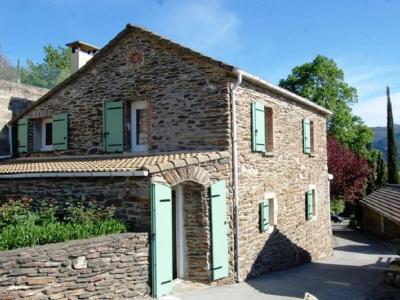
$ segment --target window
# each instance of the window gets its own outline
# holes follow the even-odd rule
[[[34,140],[33,144],[35,152],[36,151],[49,151],[53,150],[53,122],[52,118],[44,118],[46,119],[41,119],[33,121],[34,133]]]
[[[142,152],[147,150],[148,128],[148,123],[146,101],[139,101],[137,102],[132,102],[131,107],[131,143],[133,152]]]
[[[252,105],[252,150],[255,152],[273,152],[273,111],[271,107],[266,107],[262,104],[257,102],[253,102]]]
[[[314,142],[315,144],[314,137],[314,126],[313,122],[308,119],[303,119],[303,152],[306,154],[312,155],[314,152]]]
[[[274,193],[267,193],[265,196],[265,200],[263,201],[259,204],[260,216],[260,232],[266,232],[264,231],[272,232],[274,228],[277,224],[277,203],[276,198]]]
[[[315,186],[311,185],[306,193],[306,220],[310,220],[316,217],[316,191]]]

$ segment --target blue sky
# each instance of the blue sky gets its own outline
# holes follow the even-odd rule
[[[18,58],[23,61],[29,58],[35,61],[41,61],[43,57],[42,47],[47,44],[60,45],[79,39],[102,47],[129,23],[138,24],[178,42],[211,56],[239,67],[274,83],[285,77],[294,66],[310,61],[318,54],[333,58],[344,71],[347,81],[358,89],[359,101],[352,109],[371,126],[386,125],[385,86],[391,85],[395,121],[400,122],[400,1],[394,0],[214,0],[84,0],[39,0],[33,1],[9,0],[0,2],[0,49],[14,64]]]

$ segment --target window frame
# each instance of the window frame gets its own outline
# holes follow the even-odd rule
[[[149,149],[147,144],[144,145],[140,145],[136,143],[137,139],[137,130],[136,126],[137,122],[137,117],[136,111],[142,109],[146,109],[147,111],[147,102],[145,101],[133,101],[135,102],[131,102],[131,127],[130,125],[131,131],[131,152],[145,152]],[[148,118],[148,114],[146,117]],[[147,124],[144,125],[147,126]]]
[[[310,184],[308,187],[307,193],[308,192],[312,192],[312,197],[313,213],[311,218],[306,221],[309,221],[316,220],[318,215],[317,214],[317,201],[318,197],[317,196],[317,192],[316,185],[314,184]]]
[[[50,117],[47,118],[44,118],[40,120],[41,124],[40,126],[41,128],[41,142],[40,151],[46,152],[48,151],[52,151],[53,149],[53,141],[51,145],[46,145],[46,124],[52,124],[53,127],[53,119]]]
[[[269,226],[268,230],[265,231],[268,233],[272,233],[277,225],[278,208],[278,204],[276,196],[277,195],[273,192],[268,192],[264,194],[264,197],[265,201],[268,201],[269,209]]]

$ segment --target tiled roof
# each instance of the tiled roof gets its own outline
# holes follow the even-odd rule
[[[361,200],[362,204],[393,221],[400,224],[400,185],[388,184],[369,195]]]
[[[77,173],[85,173],[89,172],[100,173],[145,171],[151,174],[167,170],[220,159],[229,157],[229,152],[224,151],[222,152],[205,152],[167,153],[142,156],[114,155],[69,157],[49,158],[16,159],[0,162],[0,177],[7,177],[7,175],[23,174],[27,177],[37,175],[37,177],[46,177],[46,175],[59,173],[63,173],[68,178],[68,174]]]

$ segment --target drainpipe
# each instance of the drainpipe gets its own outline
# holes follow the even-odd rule
[[[239,242],[239,218],[238,213],[239,209],[238,192],[238,179],[237,146],[237,137],[236,114],[236,105],[235,90],[238,88],[242,81],[242,73],[236,69],[234,72],[237,76],[237,81],[231,86],[230,93],[231,106],[232,124],[232,157],[233,179],[233,185],[234,207],[234,214],[235,236],[235,243],[236,275],[236,281],[240,283],[240,272],[239,249],[240,251]]]

